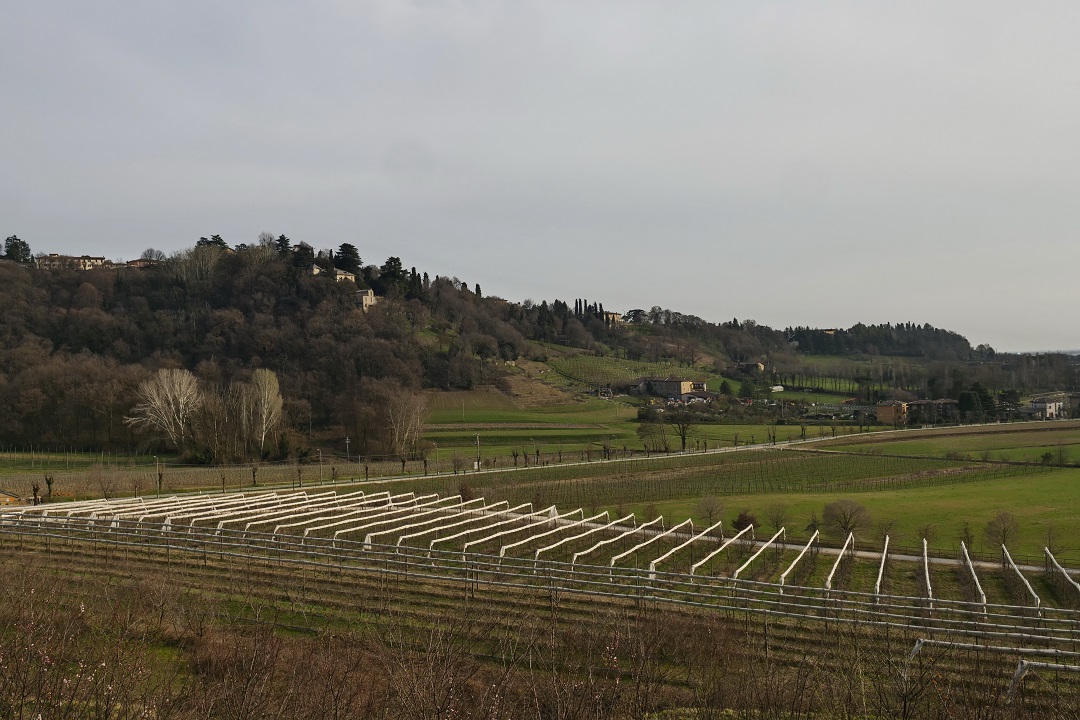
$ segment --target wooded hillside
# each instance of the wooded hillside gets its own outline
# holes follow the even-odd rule
[[[798,377],[802,352],[844,352],[921,357],[958,365],[993,354],[982,347],[975,351],[962,336],[927,326],[861,326],[833,333],[802,328],[778,331],[749,320],[718,323],[656,307],[619,314],[589,299],[513,302],[483,295],[479,286],[405,267],[393,256],[380,265],[363,265],[355,247],[344,243],[335,254],[264,234],[259,244],[230,249],[216,236],[170,257],[152,251],[156,266],[44,271],[27,262],[0,262],[0,399],[6,410],[0,417],[0,442],[79,448],[140,447],[148,442],[124,422],[138,402],[138,386],[159,369],[188,369],[207,389],[247,382],[257,368],[272,370],[279,380],[286,424],[302,430],[339,426],[374,452],[388,441],[384,413],[389,395],[429,388],[469,388],[479,383],[499,383],[507,362],[525,356],[542,359],[558,347],[641,360],[675,360],[689,367],[704,360],[723,373],[740,362],[766,360],[769,373],[780,379]],[[360,310],[358,291],[371,287],[380,300],[366,312]],[[334,268],[356,273],[355,281],[335,279]],[[1063,358],[1054,378],[1065,380]],[[289,454],[285,444],[264,451]]]

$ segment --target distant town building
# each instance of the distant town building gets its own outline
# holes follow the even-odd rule
[[[604,311],[603,318],[608,325],[620,324],[624,322],[622,314],[617,312]]]
[[[38,256],[36,262],[38,268],[50,270],[62,270],[67,269],[88,270],[103,267],[107,260],[103,257],[83,255],[77,257],[54,253]]]
[[[317,264],[312,264],[310,271],[310,275],[318,275],[332,272],[335,280],[339,282],[344,281],[356,282],[354,273],[340,269],[335,268],[330,271],[326,270]]]
[[[379,299],[370,288],[365,290],[358,290],[356,293],[356,303],[359,308],[366,312],[377,303]]]
[[[734,368],[735,372],[745,374],[743,375],[755,376],[759,375],[765,371],[765,365],[760,362],[742,362],[735,365]]]
[[[164,263],[159,260],[144,258],[127,261],[126,266],[130,268],[148,268],[160,266]]]
[[[956,422],[959,418],[959,404],[957,400],[946,398],[932,400],[917,400],[907,402],[907,424],[934,424],[942,422]]]
[[[662,378],[653,377],[649,378],[642,378],[637,382],[636,391],[641,394],[652,394],[667,398],[680,398],[693,393],[705,393],[707,389],[706,383],[702,381],[693,381],[688,379],[676,377],[670,377]]]
[[[898,426],[907,424],[908,418],[908,403],[894,400],[890,401],[881,402],[876,405],[876,413],[878,421],[883,424]]]

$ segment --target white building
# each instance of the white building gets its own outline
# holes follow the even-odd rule
[[[1031,402],[1032,415],[1037,419],[1047,420],[1056,419],[1063,417],[1064,402],[1057,400],[1043,397],[1041,398],[1034,398]]]

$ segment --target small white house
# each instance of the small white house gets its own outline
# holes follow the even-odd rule
[[[1033,416],[1037,419],[1047,420],[1056,419],[1063,417],[1063,412],[1064,402],[1057,400],[1052,400],[1048,398],[1034,398],[1031,402],[1031,408]]]

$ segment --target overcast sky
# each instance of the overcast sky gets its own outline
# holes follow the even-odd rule
[[[0,159],[0,234],[25,239],[33,250],[135,259],[148,247],[174,252],[216,232],[231,244],[250,243],[264,230],[326,249],[353,242],[367,265],[398,255],[407,267],[457,277],[511,300],[585,297],[619,311],[659,305],[715,321],[750,318],[772,326],[846,327],[857,322],[928,322],[1004,350],[1080,349],[1077,332],[1080,190],[1080,3],[922,2],[486,2],[82,1],[8,2],[0,28]]]

